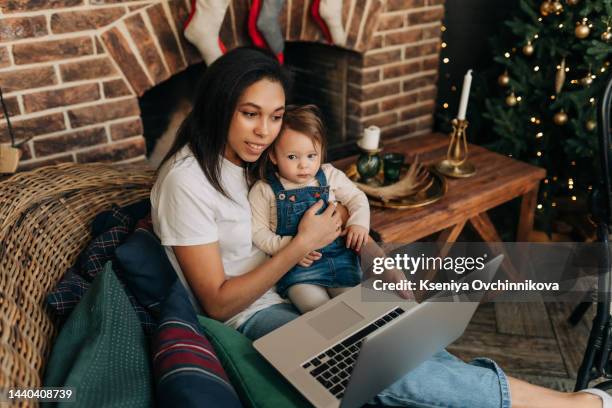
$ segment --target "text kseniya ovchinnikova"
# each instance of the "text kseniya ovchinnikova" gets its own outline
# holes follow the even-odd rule
[[[486,281],[475,279],[469,282],[451,280],[447,282],[436,282],[428,279],[414,280],[403,279],[398,281],[390,282],[379,279],[373,282],[374,290],[408,290],[439,291],[449,291],[457,293],[475,290],[515,291],[559,291],[559,284],[555,282],[535,282],[531,280],[516,282],[508,280]],[[460,276],[467,272],[482,270],[485,265],[486,254],[479,257],[433,257],[422,254],[416,257],[405,254],[397,254],[392,257],[376,257],[373,261],[372,273],[379,275],[388,270],[400,270],[405,276],[414,274],[419,271],[443,270],[448,271],[453,271]]]

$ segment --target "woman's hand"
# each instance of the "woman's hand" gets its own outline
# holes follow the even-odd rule
[[[301,260],[298,264],[299,265],[303,267],[310,267],[314,262],[322,257],[321,253],[316,251],[312,251]]]
[[[336,204],[330,202],[326,210],[319,215],[315,214],[323,207],[323,201],[321,200],[311,206],[305,213],[298,227],[298,233],[296,237],[305,241],[308,247],[310,248],[309,253],[316,249],[324,247],[334,241],[339,235],[341,231],[342,221],[339,214],[335,212]]]

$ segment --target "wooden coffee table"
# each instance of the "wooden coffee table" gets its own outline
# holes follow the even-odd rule
[[[501,242],[500,237],[486,212],[490,209],[522,196],[522,202],[516,241],[528,241],[529,234],[532,230],[539,184],[546,174],[544,169],[516,160],[475,145],[469,145],[469,160],[477,167],[477,173],[473,177],[462,179],[447,179],[448,191],[442,199],[425,207],[402,210],[378,208],[371,208],[371,229],[379,233],[383,242],[407,243],[416,241],[432,234],[440,232],[438,240],[444,242],[454,242],[468,221],[484,241]],[[432,164],[445,158],[449,137],[441,134],[430,134],[385,144],[383,152],[402,152],[410,162],[418,153],[420,161],[426,164]],[[356,155],[333,162],[338,169],[345,169],[356,160]]]
[[[378,233],[384,243],[410,243],[436,233],[438,242],[454,243],[468,222],[485,242],[502,242],[486,211],[522,196],[516,241],[527,241],[533,226],[539,183],[547,176],[544,169],[516,160],[475,145],[469,145],[469,160],[476,166],[477,172],[473,177],[462,179],[447,179],[448,189],[444,197],[438,201],[424,207],[402,210],[371,207],[371,229]],[[550,323],[543,303],[499,303],[495,306],[499,331],[503,333],[537,335],[549,330]],[[420,161],[426,164],[433,164],[445,158],[449,140],[447,135],[429,134],[384,144],[384,152],[402,152],[410,162],[418,153]],[[356,155],[333,162],[336,167],[343,170],[356,161]],[[510,276],[515,274],[507,256],[503,267]]]

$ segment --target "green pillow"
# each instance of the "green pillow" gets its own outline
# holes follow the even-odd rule
[[[203,316],[198,316],[198,320],[212,344],[219,358],[242,402],[246,406],[256,408],[301,407],[312,408],[311,404],[266,361],[254,348],[250,339],[240,333],[236,330],[217,321]]]
[[[153,407],[152,381],[147,342],[134,309],[112,269],[112,265],[108,261],[103,271],[97,275],[91,286],[62,327],[53,347],[46,369],[44,385],[48,387],[71,387],[75,389],[76,403],[67,401],[56,406],[76,407]]]

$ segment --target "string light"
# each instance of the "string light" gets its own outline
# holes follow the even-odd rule
[[[443,102],[443,107],[444,109],[448,109],[449,105],[449,104],[445,102],[444,104]]]
[[[540,138],[543,137],[543,133],[542,132],[538,132],[536,135],[536,138]]]
[[[555,95],[551,95],[550,99],[553,100],[557,99],[556,98],[556,96]]]
[[[530,120],[532,123],[536,123],[536,119],[537,120],[535,117],[531,117]]]
[[[565,26],[561,23],[562,24],[559,24],[558,28],[561,29]]]
[[[572,201],[576,201],[577,199],[577,197],[575,196],[573,196],[571,197]]]
[[[446,42],[442,42],[441,45],[442,48],[446,48],[447,47],[447,43]]]
[[[594,102],[595,104],[595,98],[593,97],[591,97],[589,101],[589,102],[593,104]]]
[[[446,26],[442,25],[441,27],[441,31],[444,32],[446,31]]]
[[[535,154],[539,157],[543,156],[542,155],[542,152],[539,151]]]
[[[540,211],[543,207],[542,204],[538,204],[537,207]]]
[[[552,202],[551,206],[552,204],[552,207],[556,207],[557,206],[556,202]]]
[[[511,53],[507,52],[503,55],[507,58],[510,58],[510,54]]]
[[[451,89],[453,92],[457,91],[457,88],[454,84],[451,88]]]
[[[538,39],[539,38],[539,34],[535,34],[534,37],[534,39]]]
[[[538,72],[539,70],[539,66],[535,66],[534,69],[535,72]]]
[[[544,178],[544,183],[547,184],[549,183],[549,181],[547,177],[545,180]]]
[[[567,66],[565,69],[565,72],[569,72],[570,70],[569,66],[568,68]]]
[[[447,57],[443,59],[443,63],[446,64],[448,64],[450,60],[449,61],[449,57],[448,59]]]
[[[517,101],[519,101],[519,102],[523,99],[521,98],[523,97],[520,96],[516,97]]]

